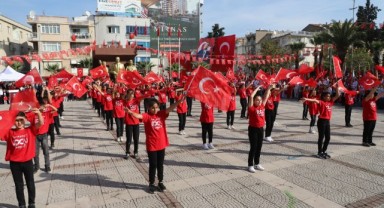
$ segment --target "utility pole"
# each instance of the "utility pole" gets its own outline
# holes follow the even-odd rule
[[[356,9],[358,8],[356,7],[355,6],[355,0],[353,0],[353,7],[348,10],[352,10],[353,12],[352,20],[354,21],[352,21],[354,24],[355,10]]]

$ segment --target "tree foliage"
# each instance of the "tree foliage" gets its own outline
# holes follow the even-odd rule
[[[152,68],[152,67],[156,66],[151,62],[147,61],[145,62],[137,62],[136,65],[137,70],[141,73],[146,74],[150,72]]]
[[[224,27],[220,27],[218,23],[217,23],[213,25],[212,28],[212,32],[208,32],[208,34],[207,38],[214,38],[221,37],[225,35],[224,29],[225,29]]]
[[[300,59],[299,54],[299,52],[305,48],[305,43],[301,42],[295,42],[297,43],[293,43],[289,44],[289,47],[292,53],[295,54],[295,69],[298,69],[299,67],[299,60],[300,62],[299,57]]]
[[[80,68],[81,67],[91,69],[92,67],[93,62],[92,58],[86,58],[79,61]]]
[[[19,71],[21,71],[23,69],[24,65],[23,63],[18,61],[14,61],[11,66],[14,70]]]
[[[48,64],[44,69],[52,73],[55,73],[61,70],[60,66],[58,64],[54,64],[52,65]]]

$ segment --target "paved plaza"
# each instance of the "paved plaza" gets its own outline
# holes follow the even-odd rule
[[[227,114],[215,112],[214,137],[213,142],[216,148],[212,150],[202,150],[201,129],[199,118],[201,107],[198,101],[194,102],[192,111],[193,117],[187,117],[186,135],[178,135],[178,119],[176,113],[171,113],[166,122],[171,146],[166,149],[164,182],[168,189],[165,193],[147,193],[148,181],[148,161],[145,149],[145,136],[141,125],[139,154],[143,160],[137,161],[133,158],[124,160],[125,144],[114,141],[115,132],[106,131],[106,126],[92,109],[88,101],[65,102],[64,120],[62,120],[61,136],[57,136],[55,149],[50,151],[52,172],[48,174],[41,170],[35,174],[37,207],[57,208],[120,207],[196,207],[200,208],[211,207],[320,207],[324,208],[337,207],[384,207],[384,115],[380,111],[373,139],[377,146],[368,148],[361,146],[363,129],[361,109],[355,107],[352,114],[353,128],[344,128],[344,107],[335,105],[333,112],[331,134],[331,141],[328,152],[333,158],[325,160],[313,157],[317,150],[317,134],[308,134],[309,121],[301,120],[302,103],[291,100],[281,100],[277,122],[272,133],[275,142],[263,144],[261,163],[267,170],[254,173],[247,172],[247,161],[249,146],[247,132],[248,120],[240,120],[240,105],[238,101],[235,122],[236,130],[227,130],[225,120]],[[0,207],[16,207],[17,203],[13,180],[9,168],[9,163],[4,160],[6,145],[0,142]],[[7,109],[8,105],[0,105],[0,109]],[[44,164],[42,155],[40,164]]]

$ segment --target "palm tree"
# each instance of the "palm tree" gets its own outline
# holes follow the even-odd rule
[[[296,58],[295,61],[295,69],[298,69],[299,67],[299,52],[305,48],[305,43],[301,42],[297,42],[295,43],[289,44],[289,47],[292,53],[294,53]]]
[[[83,59],[79,61],[80,67],[87,68],[89,69],[92,68],[92,64],[93,62],[92,58],[87,58]]]
[[[210,69],[211,65],[210,67],[210,64],[207,63],[203,61],[204,62],[192,62],[192,69],[195,69],[199,67],[200,66],[201,66],[207,69]]]
[[[19,71],[21,71],[22,70],[24,66],[22,62],[16,61],[15,60],[11,66],[14,70]]]
[[[219,24],[217,24],[217,23],[213,25],[212,28],[212,32],[208,32],[208,36],[206,37],[211,38],[221,37],[225,35],[224,29],[225,29],[224,27],[220,27]]]
[[[58,64],[49,65],[49,63],[44,69],[52,73],[55,73],[59,71],[60,70],[61,70]]]
[[[151,72],[152,67],[156,66],[151,62],[147,61],[145,62],[140,62],[136,63],[136,66],[137,68],[140,72],[145,74],[149,73],[150,70]]]
[[[347,19],[343,22],[332,20],[332,22],[325,32],[323,32],[319,34],[324,41],[325,42],[331,44],[333,44],[336,49],[336,55],[340,58],[341,62],[341,65],[343,65],[347,52],[350,47],[354,45],[358,45],[360,43],[359,39],[360,35],[355,28],[353,22],[352,24],[352,20],[347,20]]]

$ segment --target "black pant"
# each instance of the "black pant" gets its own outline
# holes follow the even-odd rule
[[[351,117],[352,109],[352,105],[349,105],[345,104],[345,122],[346,126],[350,125]]]
[[[192,106],[192,97],[188,97],[186,98],[187,104],[187,115],[191,116]]]
[[[264,130],[262,127],[260,128],[253,127],[249,126],[248,129],[248,133],[250,145],[250,149],[248,159],[248,166],[258,165],[259,163],[260,155],[263,142],[264,135]]]
[[[144,110],[147,114],[148,110],[148,105],[147,107],[149,99],[150,98],[144,98]]]
[[[175,102],[175,98],[169,98],[170,105],[171,105]]]
[[[49,131],[48,131],[50,138],[51,146],[54,146],[55,140],[55,133],[54,135],[55,124],[53,123],[52,122],[49,126]]]
[[[179,123],[179,131],[181,131],[185,129],[186,119],[186,113],[178,113]]]
[[[274,104],[274,117],[276,118],[277,113],[278,111],[279,101],[275,101],[273,102]]]
[[[107,119],[106,118],[105,112],[104,109],[104,105],[100,104],[100,109],[103,120]]]
[[[308,118],[307,117],[308,113],[308,109],[309,109],[307,104],[303,104],[303,112],[302,119]]]
[[[96,108],[96,98],[92,98],[92,105],[95,110]]]
[[[203,144],[207,143],[206,142],[206,136],[208,132],[209,143],[212,143],[213,131],[213,123],[205,123],[201,122],[202,128],[202,136]]]
[[[239,117],[244,118],[245,118],[245,115],[247,107],[247,99],[245,98],[240,98],[240,102],[242,110],[241,108],[241,116]]]
[[[53,117],[54,121],[54,125],[56,132],[56,134],[60,135],[60,127],[59,129],[60,125],[60,121],[58,116],[55,116]]]
[[[227,114],[226,121],[228,127],[230,125],[233,126],[234,120],[234,115],[235,111],[227,111]]]
[[[139,128],[139,124],[135,125],[126,125],[126,154],[130,154],[130,146],[132,143],[132,138],[133,136],[134,146],[134,154],[138,153],[139,136],[140,132]]]
[[[310,123],[310,127],[313,127],[314,126],[316,121],[316,116],[317,118],[316,114],[314,115],[310,115],[311,119]]]
[[[123,136],[124,126],[123,127],[124,122],[124,118],[115,118],[116,128],[116,133],[117,137],[121,137]]]
[[[40,148],[40,146],[43,152],[45,164],[45,167],[50,167],[49,151],[47,134],[41,134],[36,136],[36,147],[34,160],[35,168],[39,168],[40,166],[39,160]]]
[[[330,141],[330,120],[319,118],[317,123],[318,131],[318,153],[326,152],[328,145]],[[325,141],[324,139],[325,137]],[[324,145],[323,143],[324,141]]]
[[[160,110],[166,110],[166,103],[160,103],[160,107],[159,105]]]
[[[58,108],[58,113],[60,116],[61,118],[64,111],[64,105],[62,101],[60,104],[59,110]]]
[[[363,138],[363,143],[372,143],[373,132],[375,128],[376,122],[376,120],[366,120],[364,121]]]
[[[165,149],[161,150],[155,151],[147,151],[149,163],[149,182],[150,184],[154,184],[155,180],[156,170],[157,168],[157,177],[159,182],[163,182],[163,172],[164,168],[163,168],[165,153]]]
[[[266,137],[270,137],[271,135],[271,134],[273,127],[275,119],[275,117],[274,110],[267,110],[266,108],[265,113],[266,124],[265,135]]]
[[[17,199],[19,204],[19,206],[25,206],[26,204],[24,194],[24,184],[23,175],[24,177],[27,185],[28,193],[28,201],[29,205],[34,204],[35,204],[35,192],[36,194],[34,179],[33,168],[33,164],[32,160],[28,160],[30,161],[22,162],[10,162],[10,167],[15,185]]]
[[[107,126],[107,129],[109,129],[113,130],[113,110],[105,110],[104,113],[105,111],[106,122]]]
[[[101,116],[101,103],[96,101],[95,108],[97,112],[99,117]]]

